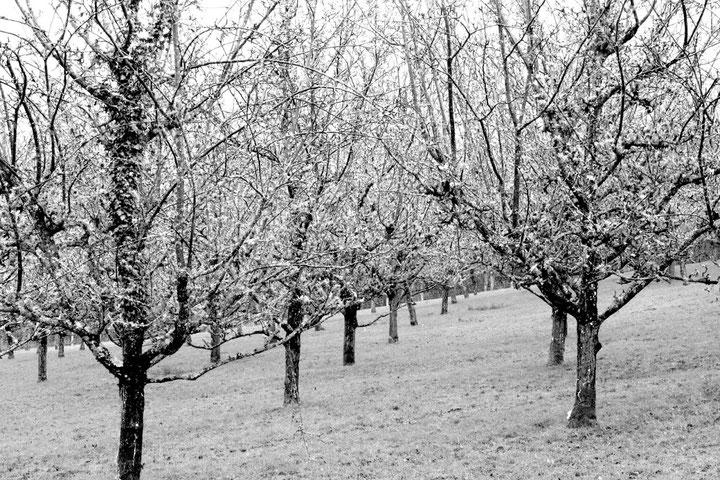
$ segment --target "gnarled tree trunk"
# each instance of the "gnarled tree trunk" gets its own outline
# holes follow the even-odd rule
[[[357,314],[359,307],[358,303],[354,303],[345,307],[343,312],[344,322],[344,333],[343,356],[343,365],[351,365],[355,363],[355,342],[356,330],[358,325],[357,318]]]
[[[557,307],[553,306],[551,315],[552,321],[552,335],[550,343],[547,365],[552,366],[562,365],[564,361],[565,342],[567,335],[567,314]]]

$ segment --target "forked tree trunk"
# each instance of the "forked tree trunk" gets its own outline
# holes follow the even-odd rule
[[[38,365],[38,382],[42,382],[47,380],[47,336],[42,336],[39,340],[37,349]]]
[[[284,344],[286,365],[285,371],[284,396],[284,405],[299,404],[299,371],[301,347],[301,336],[299,332]],[[294,331],[300,328],[303,320],[302,303],[299,298],[300,296],[300,291],[295,291],[289,305],[287,322],[290,329]]]
[[[552,366],[562,365],[564,361],[565,342],[567,335],[567,314],[563,311],[553,306],[551,315],[552,323],[552,335],[549,350],[547,365]]]
[[[356,330],[358,325],[357,318],[357,313],[359,308],[358,304],[354,303],[345,307],[343,312],[344,320],[344,333],[343,356],[343,365],[353,365],[355,362],[355,344]]]
[[[80,343],[79,350],[85,350],[85,343],[81,338]]]
[[[397,312],[399,303],[399,297],[398,293],[395,289],[391,289],[387,294],[388,298],[389,310],[389,334],[388,343],[397,343],[399,338],[398,337]]]
[[[137,378],[123,378],[119,384],[119,392],[121,404],[121,412],[120,435],[117,459],[118,476],[119,480],[139,480],[141,475],[144,419],[144,411],[145,403],[144,396],[145,380],[144,375]]]
[[[440,313],[441,315],[449,313],[448,312],[448,307],[449,287],[443,285],[442,290],[441,309]]]
[[[65,335],[61,333],[57,335],[57,342],[58,358],[62,358],[65,356],[64,347],[65,339]]]
[[[599,324],[596,317],[590,322],[578,319],[577,324],[577,378],[575,400],[574,405],[568,416],[568,427],[575,428],[594,425],[596,421],[596,378],[597,354],[601,348],[598,336],[599,332]]]

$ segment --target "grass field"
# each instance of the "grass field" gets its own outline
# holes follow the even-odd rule
[[[720,477],[720,309],[717,290],[708,292],[702,287],[655,283],[602,327],[598,372],[598,427],[571,431],[565,427],[565,415],[572,405],[574,389],[575,341],[574,322],[570,323],[565,367],[545,367],[550,330],[549,308],[526,292],[502,290],[459,299],[447,316],[440,317],[438,300],[418,303],[419,326],[410,328],[405,310],[400,316],[400,344],[388,345],[386,322],[358,331],[357,365],[341,366],[342,324],[338,318],[327,322],[325,331],[304,333],[301,367],[301,408],[282,408],[283,358],[281,349],[222,368],[193,383],[148,385],[143,475],[146,480],[175,479],[552,479],[716,479]],[[116,383],[86,352],[71,348],[63,360],[49,355],[49,382],[36,384],[34,352],[19,352],[14,361],[0,360],[0,479],[113,479],[119,415]],[[183,349],[176,357],[156,367],[164,372],[182,371],[207,360],[209,353]],[[618,284],[608,282],[601,287],[601,301],[608,301]],[[370,313],[363,310],[360,321],[368,321]]]

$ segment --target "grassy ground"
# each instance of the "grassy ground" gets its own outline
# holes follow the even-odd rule
[[[440,317],[438,300],[418,304],[419,326],[410,328],[405,311],[400,317],[400,344],[387,345],[385,322],[358,331],[357,365],[341,366],[342,325],[339,319],[327,322],[325,331],[304,334],[301,375],[302,408],[282,408],[283,357],[280,349],[223,368],[193,383],[184,382],[147,387],[144,479],[524,479],[528,478],[657,479],[720,479],[720,303],[702,287],[657,282],[602,327],[599,359],[598,404],[599,426],[590,429],[568,430],[564,420],[574,392],[574,321],[570,326],[565,367],[545,368],[550,329],[549,308],[527,293],[510,290],[482,293],[451,306],[450,315]],[[112,378],[84,351],[70,349],[65,359],[49,358],[49,382],[35,384],[35,354],[20,351],[14,361],[0,360],[0,479],[112,479],[119,418],[117,390]],[[156,367],[164,372],[183,371],[206,360],[208,353],[183,349],[176,357]],[[617,283],[603,284],[601,298],[608,302]],[[361,312],[361,321],[368,321],[370,312]]]

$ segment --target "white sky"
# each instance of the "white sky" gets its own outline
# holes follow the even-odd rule
[[[29,33],[22,23],[22,17],[15,0],[0,0],[0,4],[5,8],[0,9],[0,43],[15,44],[21,38],[29,38]],[[196,15],[210,23],[215,22],[222,22],[226,12],[230,10],[237,12],[238,6],[244,6],[249,2],[242,0],[198,0],[199,14],[195,11]],[[23,5],[27,1],[40,21],[41,26],[61,25],[60,21],[52,6],[58,4],[59,0],[19,0]],[[87,3],[89,0],[73,0],[74,5]],[[262,2],[256,2],[256,7],[262,8]],[[237,17],[237,13],[233,13],[233,17]]]

